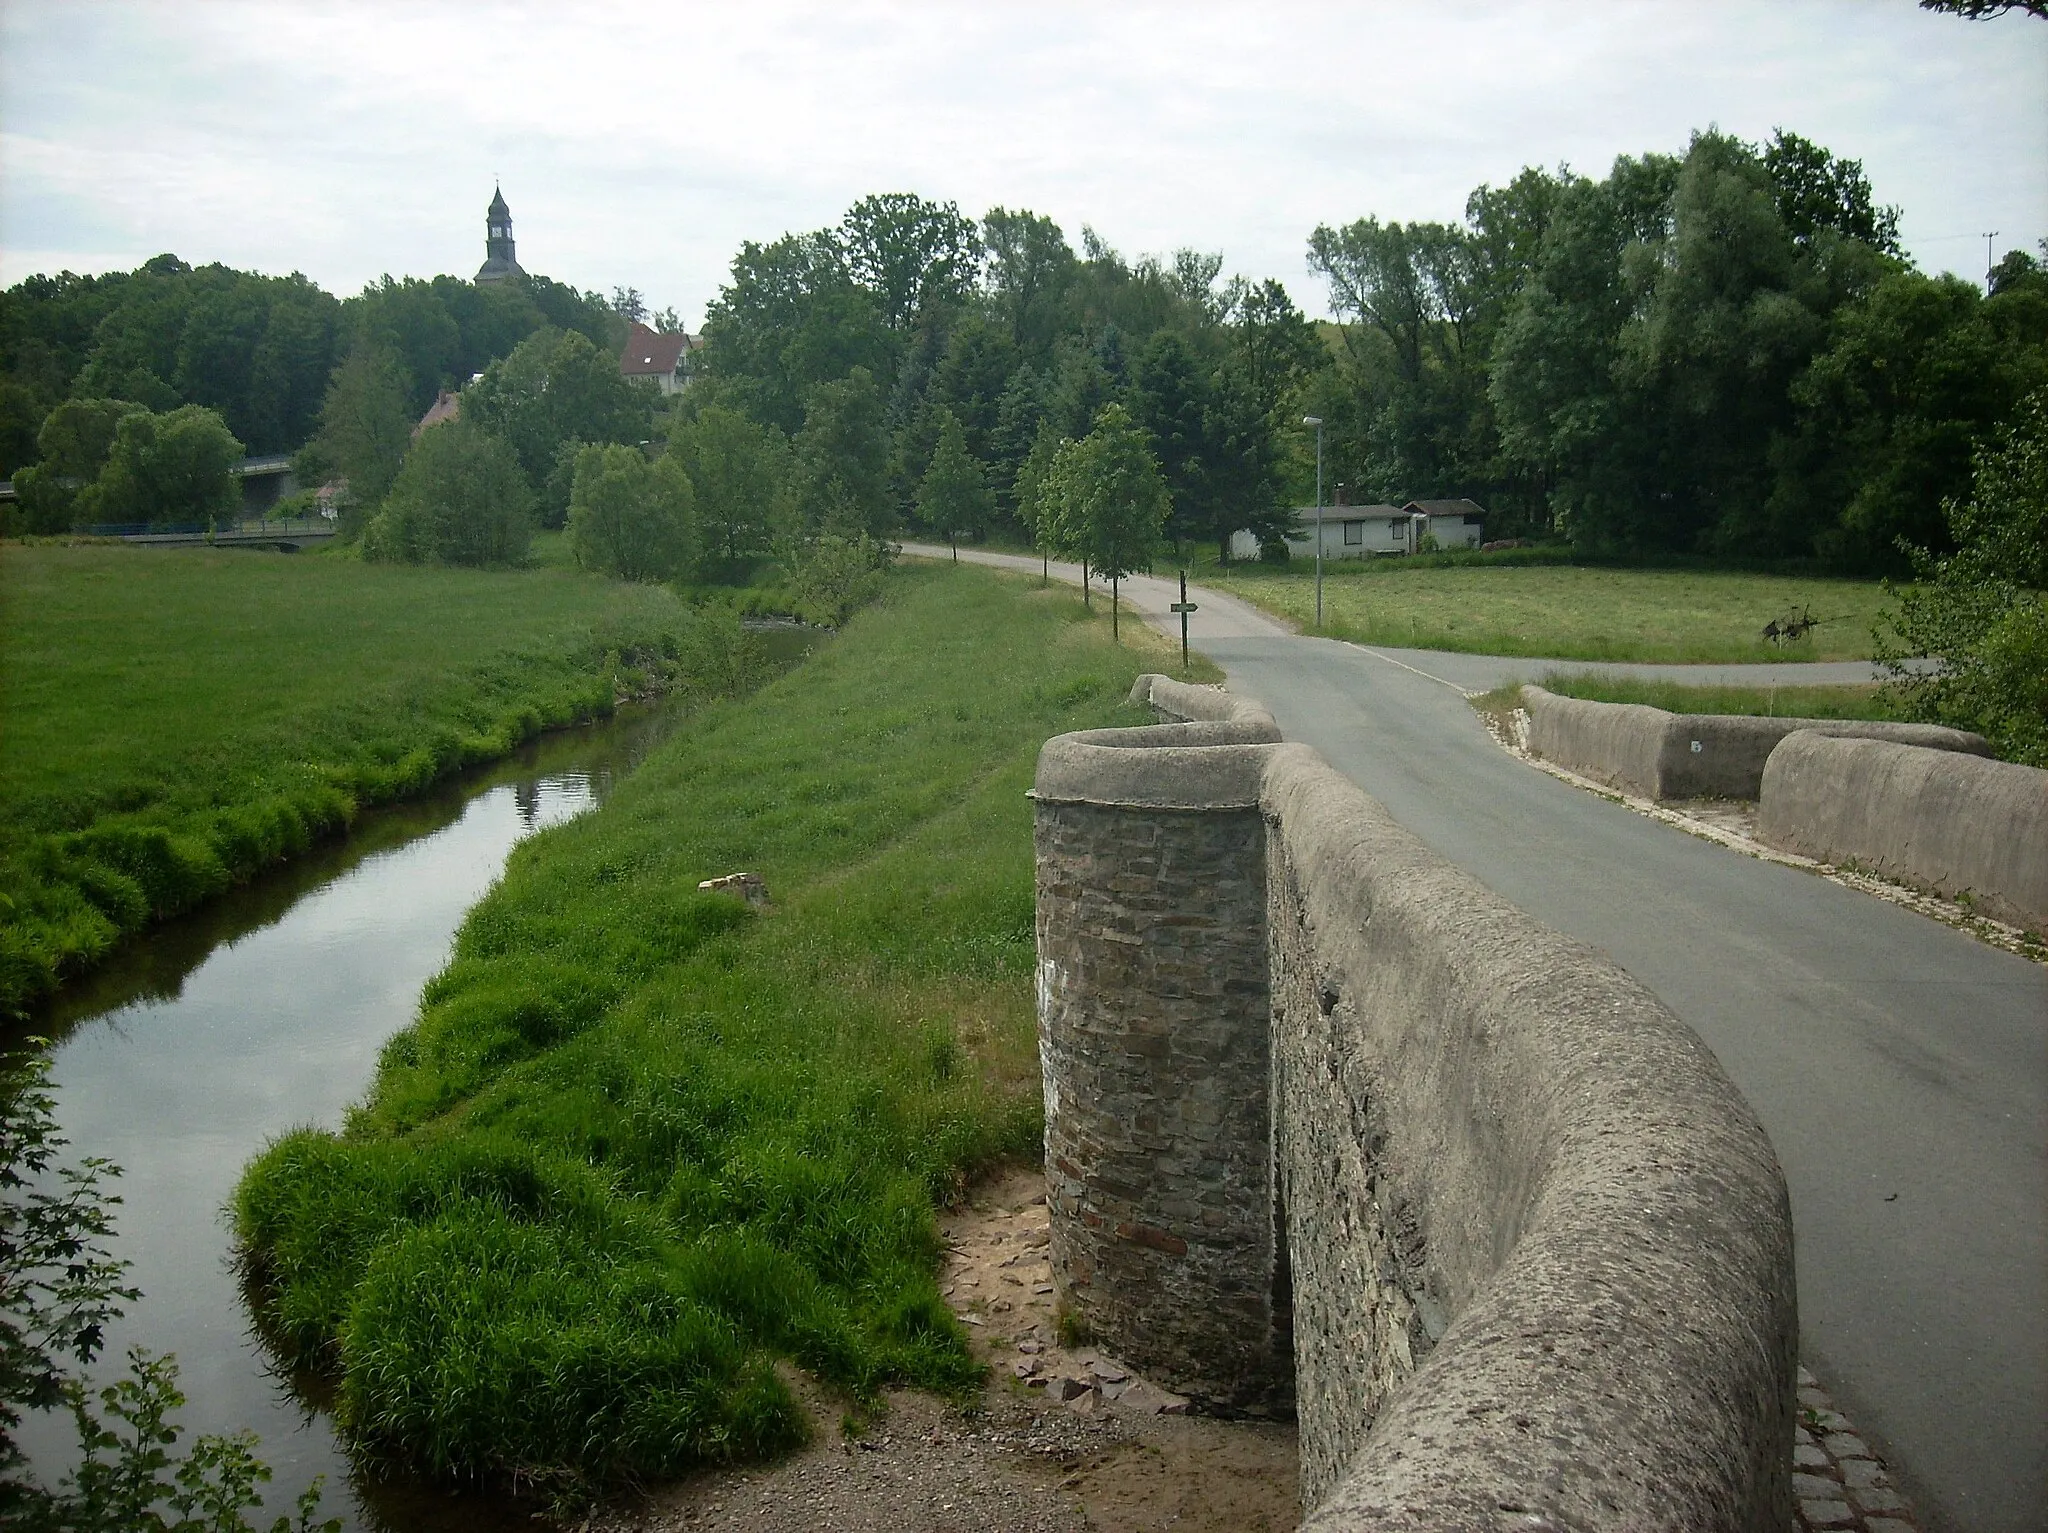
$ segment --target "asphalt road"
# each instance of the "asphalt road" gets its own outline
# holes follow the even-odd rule
[[[1190,637],[1239,690],[1267,704],[1288,738],[1311,744],[1434,848],[1546,923],[1603,951],[1647,985],[1704,1038],[1761,1116],[1788,1176],[1796,1227],[1803,1359],[1887,1460],[1928,1529],[2004,1533],[2048,1528],[2048,968],[1986,946],[1902,907],[1703,841],[1532,769],[1497,748],[1460,691],[1542,674],[1543,662],[1364,648],[1291,634],[1262,613],[1219,593],[1198,590]],[[1138,576],[1123,583],[1124,600],[1166,629],[1173,584]],[[1700,668],[1691,674],[1763,679],[1824,679],[1814,666]],[[983,554],[975,560],[1036,570],[1037,560]]]

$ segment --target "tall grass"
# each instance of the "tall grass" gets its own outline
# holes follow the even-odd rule
[[[902,570],[829,649],[748,699],[706,708],[621,785],[601,810],[522,843],[499,887],[472,911],[412,1025],[389,1042],[370,1093],[339,1135],[308,1130],[278,1141],[246,1172],[234,1213],[268,1326],[287,1355],[337,1373],[340,1419],[351,1440],[446,1476],[534,1481],[571,1497],[608,1481],[772,1452],[801,1438],[806,1422],[772,1366],[785,1358],[859,1398],[892,1381],[959,1390],[979,1374],[937,1289],[934,1208],[993,1156],[1034,1146],[1040,1127],[1031,989],[1033,909],[1029,783],[1038,744],[1057,731],[1129,718],[1125,691],[1155,651],[1113,646],[1074,594],[966,566]],[[696,884],[735,870],[762,873],[775,901],[763,914]]]
[[[1642,704],[1677,713],[1858,720],[1888,720],[1898,717],[1879,685],[1710,686],[1615,676],[1598,672],[1553,672],[1545,676],[1540,685],[1559,695],[1595,701]]]
[[[716,694],[747,683],[749,648],[732,622],[694,613],[668,592],[559,573],[403,569],[335,559],[222,551],[43,546],[0,550],[0,698],[0,1011],[16,1011],[151,922],[182,911],[346,825],[362,806],[403,796],[549,728],[609,712],[621,692],[681,686]]]
[[[1514,656],[1616,662],[1745,662],[1864,659],[1872,654],[1872,633],[1889,603],[1879,583],[1750,573],[1548,565],[1511,566],[1489,557],[1483,566],[1456,566],[1433,560],[1325,561],[1324,632],[1361,643]],[[1298,560],[1283,568],[1244,562],[1203,574],[1203,579],[1308,629],[1316,616],[1313,566]],[[1765,625],[1803,607],[1821,624],[1798,642],[1772,645],[1761,637]]]

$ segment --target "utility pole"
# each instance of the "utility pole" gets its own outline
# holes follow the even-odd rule
[[[1315,584],[1316,610],[1316,628],[1319,633],[1323,626],[1323,418],[1303,416],[1303,423],[1316,427]]]
[[[1987,231],[1984,235],[1987,245],[1987,263],[1986,280],[1987,294],[1991,286],[1994,268],[1993,251],[1993,243],[1999,231]]]

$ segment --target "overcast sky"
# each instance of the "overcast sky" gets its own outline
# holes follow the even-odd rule
[[[1907,249],[1922,266],[1983,277],[1986,230],[2004,251],[2048,236],[2048,25],[2018,15],[1976,24],[1923,13],[1909,0],[1555,0],[1315,4],[918,3],[514,4],[0,0],[0,283],[39,271],[128,269],[157,252],[276,273],[297,269],[344,296],[380,274],[474,273],[494,177],[512,207],[521,265],[589,289],[628,283],[698,326],[740,242],[828,224],[865,193],[911,190],[977,216],[994,204],[1052,215],[1077,246],[1084,223],[1124,253],[1222,250],[1227,271],[1281,278],[1312,313],[1326,309],[1303,252],[1313,227],[1361,217],[1456,220],[1471,188],[1539,162],[1601,174],[1617,154],[1682,150],[1691,131],[1712,125],[1753,140],[1782,125],[1863,162],[1881,200],[1900,206]]]

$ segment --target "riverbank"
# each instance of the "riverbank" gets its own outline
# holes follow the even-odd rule
[[[574,1499],[604,1484],[770,1454],[804,1439],[810,1424],[774,1366],[788,1360],[859,1402],[895,1382],[955,1393],[976,1388],[981,1373],[934,1281],[940,1251],[932,1212],[996,1157],[1036,1145],[1040,1112],[1031,989],[1034,915],[1028,787],[1036,749],[1048,735],[1128,717],[1128,684],[1163,656],[1157,636],[1128,630],[1120,647],[1074,595],[977,570],[917,568],[890,576],[887,594],[809,663],[746,699],[707,707],[621,786],[603,810],[532,839],[464,923],[451,965],[427,987],[418,1021],[386,1047],[374,1086],[343,1132],[288,1135],[250,1167],[235,1212],[266,1323],[286,1358],[334,1372],[340,1425],[357,1444],[448,1479],[516,1480]],[[744,870],[764,877],[773,903],[759,911],[698,881]]]
[[[0,679],[7,721],[0,735],[0,1012],[15,1013],[105,956],[122,938],[187,909],[344,828],[364,806],[402,798],[548,729],[607,714],[622,696],[678,690],[716,697],[751,684],[760,670],[732,620],[700,615],[661,588],[622,585],[566,572],[416,569],[256,553],[10,545],[0,551]]]

